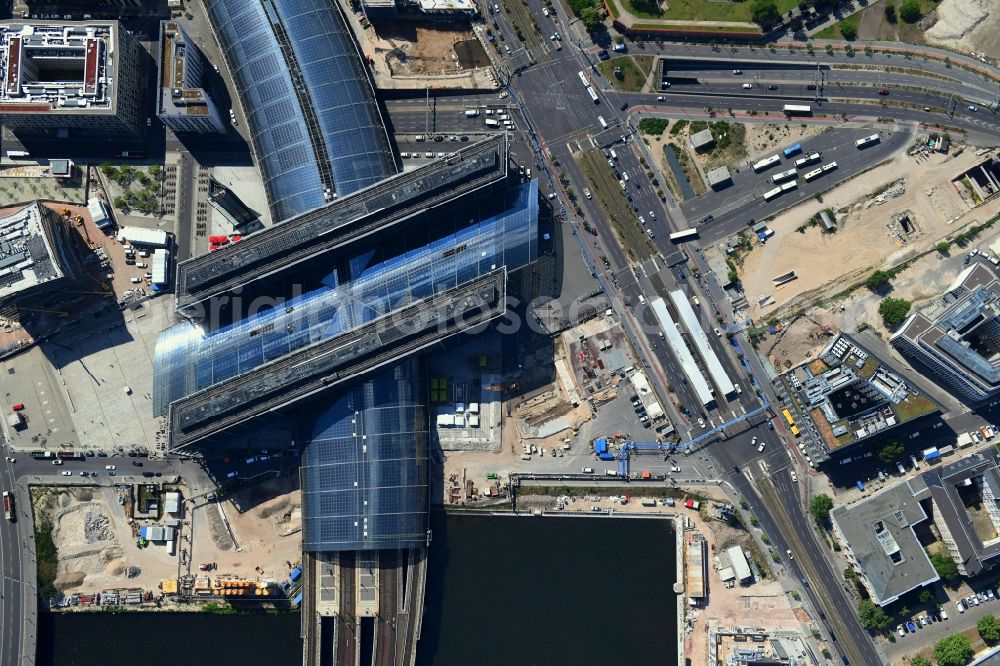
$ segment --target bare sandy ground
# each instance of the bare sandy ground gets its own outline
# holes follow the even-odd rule
[[[984,0],[943,0],[936,10],[936,22],[924,34],[926,39],[933,44],[966,52],[972,51],[985,54],[987,58],[1000,59],[1000,40],[995,39],[1000,24],[1000,13],[995,4]]]
[[[222,525],[217,503],[201,504],[191,513],[189,503],[185,503],[184,534],[193,536],[178,543],[176,555],[169,555],[165,546],[152,544],[140,549],[118,498],[118,489],[85,487],[49,491],[36,505],[36,515],[46,514],[53,520],[53,538],[59,553],[56,586],[66,592],[94,593],[109,589],[135,587],[156,591],[162,580],[188,572],[188,566],[179,567],[179,554],[185,548],[191,556],[192,572],[197,572],[199,563],[211,562],[217,565],[213,575],[228,574],[244,577],[283,580],[289,570],[288,565],[298,562],[301,556],[301,500],[296,480],[287,477],[268,483],[264,487],[237,495],[236,500],[251,506],[241,514],[231,501],[222,502],[222,506],[236,539],[235,544]],[[85,530],[86,521],[95,519],[106,520],[107,530],[88,537]],[[251,492],[268,493],[276,496],[259,503],[246,495]],[[140,520],[137,525],[153,525],[152,521]],[[137,575],[127,577],[129,568]],[[181,486],[182,497],[187,495]]]
[[[859,282],[875,269],[895,265],[928,250],[941,239],[957,232],[968,223],[990,219],[1000,208],[1000,199],[971,210],[949,179],[979,160],[970,149],[957,157],[936,154],[920,162],[902,153],[886,164],[835,188],[823,196],[823,203],[810,200],[778,216],[771,224],[776,234],[764,245],[755,247],[745,258],[740,273],[754,318],[781,316],[836,293],[846,286]],[[837,215],[838,231],[827,235],[816,225],[799,234],[796,229],[825,207],[845,211]],[[873,193],[898,180],[903,173],[905,193],[880,205],[864,206]],[[918,230],[903,241],[888,226],[893,215],[909,210]],[[772,278],[794,270],[799,278],[776,288]],[[757,302],[769,294],[775,301],[761,308]]]

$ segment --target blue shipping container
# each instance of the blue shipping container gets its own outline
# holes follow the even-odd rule
[[[296,567],[291,573],[289,577],[292,582],[297,581],[300,576],[302,571],[301,567]]]
[[[605,461],[609,461],[614,460],[614,455],[610,453],[606,452],[604,452],[599,454],[599,459]]]
[[[797,144],[783,151],[786,158],[801,152],[801,144]]]

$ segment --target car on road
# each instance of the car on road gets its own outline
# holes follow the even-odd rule
[[[677,466],[672,465],[670,469],[671,473],[677,473],[681,472],[681,468]]]
[[[773,84],[769,85],[768,86],[768,90],[777,90],[778,88],[778,86]]]
[[[745,83],[741,85],[743,89],[752,89],[753,85],[750,83]]]
[[[63,460],[59,459],[54,459],[51,464],[54,465],[61,465],[63,464]]]
[[[72,476],[72,472],[67,470],[68,471],[65,471],[61,472],[62,476]]]
[[[734,75],[741,75],[743,74],[743,70],[739,69],[734,69],[733,72]]]
[[[878,95],[880,95],[884,96],[889,95],[889,90],[885,88],[880,88],[878,91]]]
[[[654,233],[650,228],[646,228],[646,231],[645,229],[647,235],[650,239],[654,239],[655,237]]]
[[[751,442],[751,446],[756,446],[758,439],[758,437],[757,436],[753,436]]]
[[[947,611],[943,608],[941,608],[940,611],[939,616],[940,614],[940,619],[943,621],[948,619]]]
[[[639,215],[638,219],[641,226],[644,226],[645,224],[645,218],[641,215]]]
[[[704,428],[706,427],[705,421],[700,417],[697,420],[699,427]]]
[[[622,102],[622,104],[620,106],[620,110],[624,110],[623,111],[627,109],[629,105],[628,102]]]
[[[969,105],[968,107],[969,111],[973,112],[977,112],[978,110],[978,108],[977,107],[973,105]]]
[[[789,559],[793,561],[794,557],[791,550],[790,549],[786,549],[786,553]]]
[[[589,188],[584,188],[584,194],[587,199],[591,199],[592,198],[592,194]]]
[[[11,457],[5,457],[5,459],[7,462],[14,463],[16,462],[15,458]]]
[[[601,49],[597,54],[600,60],[604,61],[609,60],[610,56],[606,49]]]
[[[762,441],[758,447],[758,452],[763,452],[765,448],[765,443],[763,442]]]
[[[586,474],[593,474],[594,471],[592,467],[584,467],[583,469],[582,467],[582,472]]]
[[[654,211],[650,210],[649,213],[650,218],[654,220],[657,219]]]
[[[793,469],[790,473],[791,479],[792,481],[797,483],[797,476],[795,471]]]
[[[105,468],[107,470],[115,470],[117,466],[113,465],[106,465]]]
[[[141,461],[135,460],[133,462],[132,460],[132,465],[138,467],[142,467],[143,465],[143,463]]]
[[[657,97],[657,101],[662,102],[666,101],[665,100],[665,96],[661,96],[663,95]]]

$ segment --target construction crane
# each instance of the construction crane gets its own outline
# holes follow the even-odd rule
[[[52,310],[37,308],[31,308],[21,305],[16,306],[19,311],[53,314],[60,318],[65,318],[69,316],[69,312],[60,310]]]

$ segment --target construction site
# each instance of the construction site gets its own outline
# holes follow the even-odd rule
[[[34,514],[40,533],[49,533],[57,554],[53,579],[47,580],[45,567],[39,578],[63,595],[65,606],[110,605],[108,594],[122,590],[142,590],[142,604],[158,599],[158,607],[177,599],[242,597],[254,601],[289,601],[292,597],[280,589],[301,556],[301,502],[294,477],[286,477],[238,492],[223,500],[210,491],[190,496],[191,487],[177,476],[140,482],[123,477],[123,482],[102,486],[33,487],[32,493]]]

